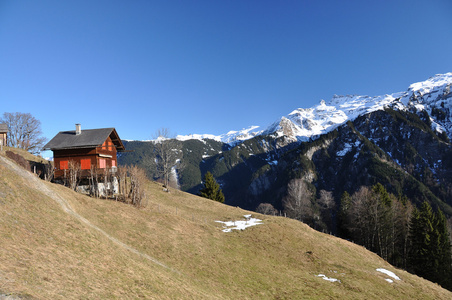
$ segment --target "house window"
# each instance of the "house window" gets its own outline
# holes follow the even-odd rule
[[[99,168],[104,169],[106,168],[106,159],[102,158],[100,158],[99,161]]]
[[[63,170],[67,170],[68,168],[68,162],[67,160],[65,161],[60,161],[60,169]]]
[[[110,151],[114,151],[115,150],[114,145],[111,140],[107,139],[102,145],[102,150]]]
[[[91,159],[81,159],[81,169],[84,170],[89,170],[91,167]]]
[[[111,166],[114,167],[116,167],[116,161],[114,160],[111,161]]]

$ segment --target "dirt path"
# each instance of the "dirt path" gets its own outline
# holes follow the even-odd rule
[[[25,179],[29,183],[32,188],[37,190],[43,193],[53,200],[57,202],[65,212],[71,215],[93,229],[96,230],[120,247],[125,249],[158,265],[174,272],[179,274],[179,272],[169,267],[152,257],[146,254],[141,252],[130,246],[122,242],[109,234],[97,226],[93,224],[88,220],[76,212],[71,206],[68,201],[52,191],[48,186],[49,183],[43,181],[29,172],[12,162],[8,159],[0,155],[0,162],[12,171],[18,174]]]

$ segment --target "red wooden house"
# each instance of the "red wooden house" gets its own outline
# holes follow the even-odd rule
[[[88,176],[90,168],[106,169],[115,170],[117,166],[117,153],[125,150],[124,146],[115,129],[116,128],[108,128],[81,130],[80,124],[76,124],[76,131],[61,131],[51,140],[44,146],[43,150],[52,150],[54,158],[55,176],[56,179],[64,177],[69,166],[69,162],[72,161],[80,165],[82,170],[82,176]]]

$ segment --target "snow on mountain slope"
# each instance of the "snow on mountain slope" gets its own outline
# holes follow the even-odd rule
[[[445,92],[450,93],[451,86],[452,82],[452,72],[444,74],[439,74],[428,79],[428,80],[410,85],[408,92],[417,93],[421,96],[427,94],[427,93],[431,94],[431,98],[437,97]]]
[[[224,134],[218,136],[210,134],[199,134],[183,135],[179,135],[175,138],[182,141],[192,139],[196,139],[200,140],[207,139],[211,139],[225,143],[230,144],[235,144],[245,140],[253,138],[253,137],[262,133],[262,131],[257,130],[260,126],[250,126],[249,128],[243,129],[239,131],[229,131],[228,133]]]
[[[287,135],[291,138],[303,141],[328,132],[350,120],[353,120],[359,116],[375,111],[390,107],[403,110],[413,108],[420,110],[426,110],[432,118],[432,108],[444,110],[448,108],[452,108],[452,95],[451,91],[452,79],[452,73],[448,73],[441,75],[437,75],[423,82],[415,83],[411,85],[406,92],[400,92],[387,95],[377,96],[372,97],[355,95],[339,96],[335,95],[330,102],[321,101],[320,104],[308,109],[297,109],[285,117],[271,125],[264,133],[268,134],[283,135]],[[450,110],[445,111],[442,120],[435,120],[434,116],[432,120],[435,129],[441,131],[445,130],[450,134],[452,130],[452,116]],[[288,131],[287,119],[291,122]],[[286,133],[292,133],[290,136]]]
[[[363,96],[355,95],[339,96],[335,95],[328,103],[323,100],[317,105],[310,108],[299,108],[275,122],[262,131],[259,126],[254,126],[238,131],[231,131],[225,134],[218,136],[206,134],[198,134],[183,136],[177,136],[178,140],[199,139],[212,139],[233,145],[262,134],[268,134],[278,136],[285,136],[294,141],[305,141],[333,130],[339,126],[362,115],[389,107],[402,110],[409,109],[426,110],[432,118],[432,126],[440,132],[446,131],[450,137],[452,133],[452,72],[434,76],[425,81],[411,84],[407,91],[378,96]],[[441,116],[434,117],[434,109]]]
[[[387,95],[374,97],[352,95],[354,96],[337,96],[336,94],[328,104],[323,99],[318,105],[311,108],[305,109],[300,108],[290,113],[287,117],[283,117],[280,121],[276,122],[264,132],[268,134],[285,135],[295,140],[299,140],[303,141],[315,136],[321,135],[330,131],[349,120],[353,120],[360,115],[382,109],[393,102],[400,94]],[[287,120],[291,121],[291,132],[294,134],[287,134]]]
[[[446,132],[450,139],[452,136],[452,73],[447,73],[443,75],[437,75],[423,82],[415,83],[409,86],[408,93],[407,91],[409,99],[406,105],[408,107],[414,107],[418,110],[426,110],[430,117],[432,122],[432,128],[440,132]]]

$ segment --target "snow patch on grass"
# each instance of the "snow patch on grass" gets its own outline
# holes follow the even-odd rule
[[[402,280],[394,273],[388,270],[381,268],[377,268],[376,271],[383,273],[390,277],[391,277],[396,280]],[[388,279],[384,279],[390,283],[391,283],[395,282],[391,279],[387,278]]]
[[[394,283],[394,280],[402,280],[394,273],[388,270],[381,268],[379,268],[375,270],[382,273],[392,278],[385,278],[386,281],[390,283]],[[314,276],[319,277],[320,277],[325,280],[332,282],[337,282],[341,283],[342,282],[338,279],[330,277],[325,276],[327,275],[321,274],[319,274]],[[332,271],[332,272],[337,273],[336,271]],[[344,275],[346,274],[341,273]]]
[[[320,277],[321,277],[325,280],[332,282],[339,282],[340,284],[340,280],[339,280],[335,278],[331,278],[326,276],[327,275],[321,274],[319,274],[315,276]]]
[[[247,228],[252,226],[261,225],[262,220],[250,217],[252,216],[250,215],[244,215],[245,219],[246,220],[232,221],[225,221],[227,222],[221,221],[216,221],[214,222],[222,223],[224,228],[222,231],[225,232],[230,232],[233,230],[243,230]]]

